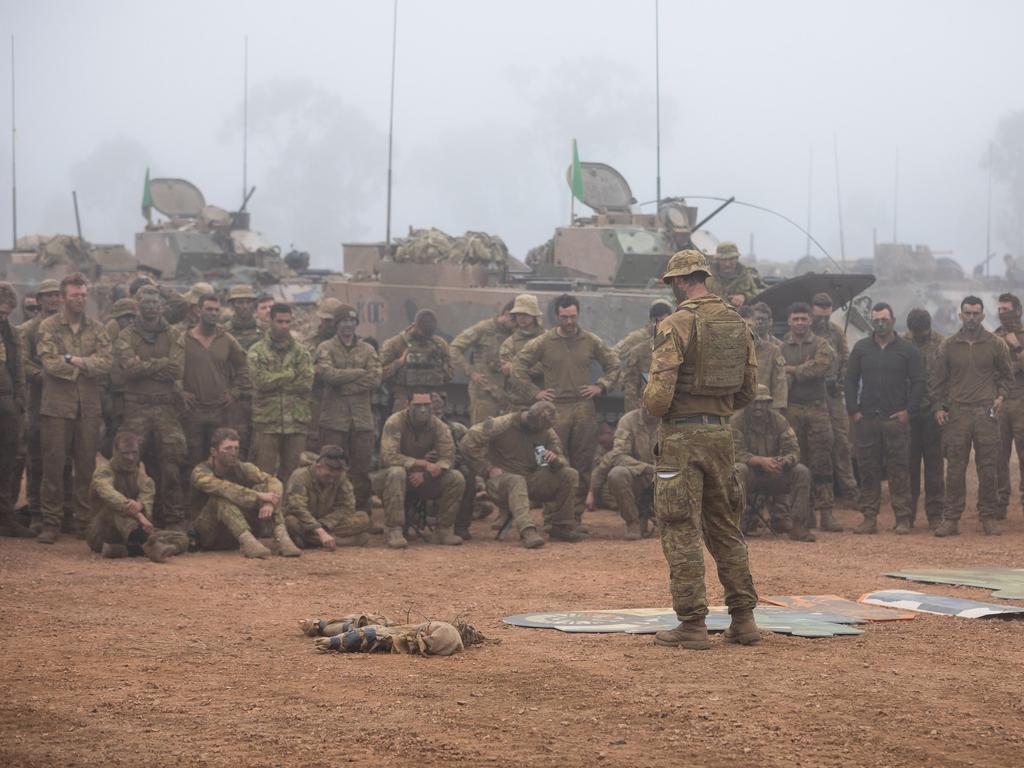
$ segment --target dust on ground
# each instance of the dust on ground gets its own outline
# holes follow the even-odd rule
[[[474,541],[457,549],[415,544],[403,553],[386,550],[377,536],[365,550],[312,551],[297,560],[246,561],[235,552],[187,555],[160,566],[141,560],[104,561],[72,537],[48,548],[31,541],[0,539],[0,763],[13,766],[74,765],[326,765],[368,761],[374,765],[506,765],[911,766],[1011,766],[1024,764],[1024,706],[1020,693],[1024,653],[1024,622],[933,617],[869,625],[864,636],[809,640],[767,633],[761,645],[747,649],[715,641],[712,651],[698,652],[656,647],[649,636],[577,635],[504,626],[501,617],[527,611],[668,606],[666,568],[657,539],[623,542],[620,522],[611,511],[589,515],[596,536],[589,542],[525,551],[515,541],[495,543],[489,523],[474,524]],[[1016,503],[1004,537],[983,537],[970,510],[958,538],[935,540],[919,522],[910,537],[894,536],[890,511],[882,513],[880,535],[820,534],[816,545],[758,538],[750,546],[755,583],[761,595],[834,593],[853,599],[878,588],[906,588],[996,602],[986,590],[911,584],[884,578],[881,572],[907,566],[1022,566],[1024,519]],[[298,619],[374,610],[404,621],[464,616],[499,643],[447,658],[318,653],[298,629]],[[709,559],[708,596],[718,605],[723,597]],[[837,517],[850,528],[859,514],[842,508]]]

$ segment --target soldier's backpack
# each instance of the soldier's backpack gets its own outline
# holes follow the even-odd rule
[[[725,310],[711,315],[685,303],[678,309],[689,313],[693,319],[688,350],[693,350],[696,354],[686,354],[679,376],[680,389],[688,394],[719,397],[737,393],[741,390],[748,358],[747,345],[750,332],[745,322],[731,306],[724,305]]]

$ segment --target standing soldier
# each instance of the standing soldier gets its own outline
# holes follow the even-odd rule
[[[29,293],[23,294],[21,306],[22,312],[20,323],[24,323],[39,315],[41,311],[41,306],[36,295]]]
[[[115,354],[109,375],[101,387],[101,401],[103,413],[104,431],[101,452],[108,460],[112,454],[114,437],[120,428],[124,414],[124,378]],[[128,327],[135,319],[138,311],[135,299],[122,298],[113,303],[105,329],[113,348],[122,329]]]
[[[721,297],[734,306],[739,306],[749,302],[765,288],[756,269],[742,265],[739,261],[740,253],[736,244],[727,240],[717,244],[715,258],[712,267],[713,272],[708,281],[708,291]]]
[[[579,523],[582,514],[596,448],[597,420],[593,397],[606,392],[619,375],[619,361],[615,354],[597,335],[579,327],[579,300],[574,296],[563,294],[553,301],[559,325],[526,344],[514,361],[511,370],[513,384],[524,400],[554,402],[557,414],[555,429],[572,466],[579,474],[579,486],[577,490],[576,518]],[[595,361],[602,367],[604,376],[591,385],[591,364]],[[543,388],[531,382],[530,372],[538,366],[543,376]]]
[[[277,303],[271,307],[269,333],[249,350],[247,360],[253,386],[253,437],[252,441],[253,461],[261,470],[287,480],[298,466],[300,455],[304,447],[310,422],[310,398],[314,375],[312,358],[308,350],[294,339],[291,332],[292,311],[290,305]]]
[[[189,299],[168,286],[160,286],[150,274],[142,273],[129,284],[128,291],[130,297],[134,299],[141,288],[145,286],[156,288],[164,302],[164,318],[170,325],[176,325],[182,322],[190,313]]]
[[[783,339],[782,353],[789,382],[786,416],[799,440],[801,452],[801,462],[811,470],[813,483],[813,510],[808,527],[813,527],[815,512],[820,516],[818,523],[822,531],[841,532],[843,527],[833,518],[834,503],[832,450],[833,434],[827,404],[826,378],[834,363],[834,352],[827,340],[811,333],[811,309],[806,303],[798,302],[790,306],[788,313],[789,331]]]
[[[844,497],[853,502],[858,498],[857,484],[853,474],[851,452],[850,429],[844,391],[849,350],[844,330],[830,320],[833,310],[833,302],[828,293],[820,292],[812,297],[812,330],[814,334],[825,339],[832,348],[835,357],[825,380],[827,396],[826,402],[832,427],[833,440],[831,450],[831,458],[833,466],[833,479],[837,482]]]
[[[1022,308],[1020,299],[1012,293],[1005,293],[999,296],[997,306],[1000,325],[995,332],[1007,345],[1010,351],[1013,376],[1009,391],[999,413],[1001,452],[998,468],[999,499],[996,518],[1004,521],[1008,515],[1011,491],[1010,474],[1010,459],[1014,446],[1017,454],[1020,483],[1021,502],[1024,506],[1024,327],[1021,322]]]
[[[363,546],[369,539],[369,518],[366,512],[357,509],[353,487],[346,473],[346,454],[340,446],[326,444],[319,455],[310,463],[295,470],[286,485],[283,504],[285,522],[292,540],[299,548],[321,547],[333,551],[339,546]]]
[[[209,456],[209,441],[213,432],[228,423],[236,424],[244,442],[250,426],[236,422],[238,412],[237,403],[250,397],[251,387],[245,352],[231,334],[226,331],[220,323],[220,304],[216,296],[209,294],[200,298],[200,320],[196,326],[181,333],[178,337],[184,368],[182,380],[183,418],[188,454],[188,467],[193,467]]]
[[[542,315],[536,297],[531,294],[520,294],[516,298],[510,314],[515,324],[515,328],[511,335],[502,343],[499,352],[502,373],[505,378],[506,399],[509,403],[509,412],[517,412],[528,409],[534,401],[520,394],[511,379],[511,370],[514,359],[527,343],[545,331],[540,321]],[[543,386],[543,376],[537,366],[529,372],[531,383],[539,389]]]
[[[760,636],[752,612],[758,600],[750,572],[746,546],[738,526],[744,502],[734,467],[735,453],[728,418],[755,398],[756,360],[752,336],[741,318],[723,299],[709,293],[705,283],[711,273],[702,252],[684,249],[671,257],[662,280],[670,285],[679,303],[677,311],[662,322],[654,339],[650,378],[643,397],[646,409],[662,419],[655,477],[655,507],[663,549],[669,568],[673,608],[681,623],[675,629],[656,633],[656,644],[700,650],[710,648],[705,620],[708,610],[704,579],[703,539],[715,561],[731,618],[725,641],[747,645],[759,642]]]
[[[758,381],[767,387],[772,396],[772,409],[782,411],[788,406],[788,378],[785,371],[785,362],[781,353],[782,343],[771,334],[772,316],[771,310],[763,301],[752,306],[749,318],[741,311],[754,335],[756,352],[758,361]]]
[[[644,326],[628,333],[625,337],[615,344],[612,348],[621,361],[625,360],[629,352],[638,345],[644,344],[649,347],[651,340],[655,334],[657,326],[664,317],[672,313],[674,306],[671,301],[664,298],[657,298],[652,301],[649,308],[649,320]]]
[[[619,384],[624,396],[623,411],[627,413],[640,408],[642,394],[650,368],[651,352],[651,343],[659,323],[675,309],[665,299],[656,299],[651,305],[648,324],[643,328],[630,334],[613,348],[620,360],[621,371]],[[641,332],[646,333],[645,337],[638,337]]]
[[[860,534],[876,534],[883,466],[888,479],[892,506],[896,520],[895,533],[902,535],[909,534],[911,525],[911,502],[909,482],[909,453],[910,419],[918,414],[925,386],[922,361],[914,345],[894,334],[894,318],[891,306],[879,302],[871,310],[872,335],[857,342],[850,356],[846,377],[847,406],[855,429],[858,464],[861,476],[860,509],[865,519],[854,532]]]
[[[438,527],[426,538],[429,543],[460,546],[464,541],[453,530],[464,488],[465,480],[461,474],[452,470],[455,454],[451,433],[446,425],[432,414],[431,394],[416,393],[411,395],[406,408],[393,414],[385,423],[381,442],[380,461],[381,468],[372,476],[373,484],[384,505],[386,545],[391,548],[405,548],[408,543],[402,533],[407,495],[412,494],[419,500],[437,499]]]
[[[334,338],[337,327],[335,315],[337,308],[342,305],[339,299],[329,297],[322,300],[316,311],[316,316],[319,322],[316,330],[313,335],[306,339],[304,343],[309,352],[311,357],[315,362],[317,350],[320,344]],[[314,379],[310,399],[310,424],[306,442],[306,451],[318,452],[321,444],[320,437],[320,411],[323,398],[323,382],[318,375]]]
[[[445,385],[452,381],[453,373],[448,345],[437,333],[437,318],[432,310],[424,309],[417,312],[413,324],[399,334],[385,341],[381,348],[380,357],[383,370],[383,382],[391,386],[393,399],[393,413],[404,410],[412,392],[443,392]]]
[[[9,536],[31,538],[34,534],[15,520],[14,513],[15,497],[10,479],[14,473],[18,455],[25,407],[25,380],[19,335],[9,320],[18,304],[17,295],[10,283],[0,281],[0,536]]]
[[[227,331],[233,336],[246,353],[252,345],[262,337],[263,331],[257,322],[254,314],[255,308],[256,295],[251,286],[247,285],[235,285],[230,288],[228,296],[228,304],[232,311],[232,316],[225,326]]]
[[[139,318],[131,325],[121,331],[114,345],[114,364],[122,376],[124,404],[123,429],[138,436],[144,442],[151,440],[156,450],[156,478],[159,482],[161,527],[181,531],[188,529],[181,472],[186,458],[186,441],[177,416],[177,393],[181,386],[184,351],[171,327],[163,317],[163,302],[156,289],[144,288],[138,292]]]
[[[511,300],[502,309],[498,316],[481,321],[471,326],[455,337],[450,346],[452,364],[467,375],[470,401],[470,424],[474,425],[504,412],[508,406],[505,390],[505,378],[502,373],[499,352],[501,345],[511,334],[513,323],[511,312],[515,304]]]
[[[257,296],[255,315],[257,322],[264,326],[269,325],[269,319],[270,309],[274,303],[274,298],[264,293],[262,293]]]
[[[369,476],[375,440],[374,420],[371,397],[381,383],[381,364],[374,349],[355,335],[359,315],[352,305],[340,304],[335,312],[337,331],[334,337],[321,343],[316,349],[314,366],[316,379],[323,393],[318,424],[320,445],[339,445],[348,457],[348,475],[354,488],[356,509],[368,512],[371,492]]]
[[[921,488],[922,463],[924,477],[925,511],[929,528],[933,531],[941,522],[945,489],[944,478],[944,461],[942,449],[942,432],[934,417],[934,404],[931,400],[930,393],[935,375],[938,349],[945,337],[932,329],[930,312],[917,307],[908,313],[906,322],[908,330],[904,338],[914,343],[921,356],[925,374],[926,388],[917,414],[912,416],[909,454],[910,462],[909,474],[911,490],[911,526],[916,517]]]
[[[999,413],[1013,380],[1009,350],[1003,341],[983,327],[984,309],[982,300],[974,295],[962,299],[960,313],[962,328],[940,344],[931,396],[936,421],[943,429],[943,445],[946,461],[946,492],[942,523],[935,529],[935,537],[959,535],[959,521],[966,505],[966,470],[973,444],[979,489],[978,509],[985,535],[1000,535],[1001,531],[998,519],[998,463],[1000,458]]]
[[[33,530],[41,528],[41,504],[40,500],[42,477],[42,452],[40,418],[40,409],[42,390],[42,369],[38,355],[39,327],[43,320],[56,314],[60,309],[61,296],[58,282],[52,278],[41,281],[36,295],[40,305],[40,313],[34,318],[18,326],[24,374],[26,379],[27,403],[25,418],[25,434],[24,462],[17,465],[14,474],[12,493],[15,500],[20,492],[21,478],[25,468],[27,504]]]
[[[92,515],[88,502],[89,488],[94,471],[101,426],[100,382],[109,372],[112,360],[111,344],[102,324],[85,316],[88,283],[81,273],[73,273],[62,280],[60,285],[63,307],[61,312],[44,320],[40,325],[38,351],[43,373],[42,401],[40,406],[43,462],[42,499],[43,527],[37,541],[50,545],[59,538],[64,499],[65,461],[70,456],[73,465],[74,511],[79,531],[84,534]]]

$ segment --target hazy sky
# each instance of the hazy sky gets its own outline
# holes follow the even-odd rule
[[[318,265],[340,268],[341,242],[384,239],[391,2],[119,2],[100,0],[0,0],[0,30],[15,35],[19,234],[75,231],[70,190],[77,189],[87,239],[134,246],[144,174],[185,177],[200,186],[209,202],[233,209],[241,200],[243,36],[249,36],[249,182],[258,188],[250,204],[254,227],[279,244],[309,250]],[[895,160],[899,153],[899,239],[953,252],[967,266],[984,253],[987,176],[980,163],[999,117],[1024,106],[1019,77],[1024,70],[1024,2],[679,2],[661,0],[662,194],[734,196],[806,221],[809,153],[813,145],[813,233],[839,258],[833,134],[838,140],[847,257],[870,257],[873,228],[882,242],[892,239]],[[436,226],[457,235],[470,228],[500,234],[519,257],[569,219],[569,193],[563,177],[575,136],[582,159],[610,163],[625,174],[640,202],[655,197],[654,2],[399,0],[393,228],[399,236],[410,226]],[[713,222],[714,233],[747,249],[752,234],[760,258],[791,259],[806,252],[802,233],[764,214],[734,208]],[[11,238],[9,40],[5,33],[0,80],[0,241],[7,248]]]

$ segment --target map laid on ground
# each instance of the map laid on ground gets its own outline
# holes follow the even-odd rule
[[[905,569],[898,572],[889,572],[884,575],[896,578],[927,583],[934,583],[976,587],[993,590],[993,597],[1008,599],[1024,599],[1024,568],[985,567],[968,569]]]
[[[760,597],[762,601],[769,604],[816,613],[855,617],[867,621],[913,620],[915,613],[903,611],[863,604],[834,595],[784,595],[780,596]]]
[[[866,594],[860,600],[867,604],[941,615],[973,619],[997,616],[1003,618],[1024,618],[1024,607],[1011,606],[980,602],[952,597],[928,594],[909,590],[886,590]]]

